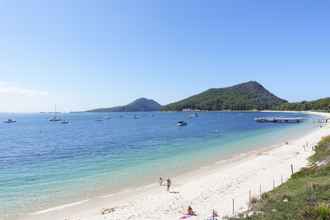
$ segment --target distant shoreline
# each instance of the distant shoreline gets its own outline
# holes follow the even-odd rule
[[[159,111],[111,111],[107,112],[107,111],[102,112],[100,111],[96,112],[90,111],[79,111],[61,112],[57,112],[60,113],[64,114],[71,113],[69,114],[84,113],[146,113],[151,112],[149,113],[156,112],[187,112],[185,113],[194,112],[248,112],[246,113],[253,112],[264,112],[293,113],[311,113],[309,112],[318,113],[330,113],[330,112],[324,111],[310,110],[312,111],[297,111],[277,110],[201,110],[181,111],[175,111],[161,110]],[[0,114],[53,114],[53,112],[0,112]]]
[[[183,111],[183,110],[178,111],[170,110],[149,111],[74,111],[69,113],[112,113],[110,112],[117,113],[130,113],[149,112],[188,112],[186,113],[193,112],[275,112],[294,113],[330,113],[330,112],[325,111],[321,110],[317,110],[301,111],[291,110],[293,111],[287,110],[256,110],[258,109],[250,110],[206,110],[194,109],[192,109],[190,110]]]

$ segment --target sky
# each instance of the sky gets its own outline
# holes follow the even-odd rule
[[[0,112],[29,112],[52,111],[56,103],[58,111],[77,111],[125,104],[139,97],[145,97],[154,99],[162,104],[173,102],[210,88],[224,87],[251,80],[258,81],[276,95],[291,101],[310,100],[330,96],[330,1],[284,0],[271,1],[257,0],[210,0],[206,1],[146,0],[136,0],[72,1],[68,0],[46,1],[15,1],[0,1]]]

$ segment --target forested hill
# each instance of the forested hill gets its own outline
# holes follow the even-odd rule
[[[122,106],[113,107],[107,108],[102,108],[90,110],[87,112],[139,112],[144,111],[142,112],[153,111],[158,111],[161,109],[161,105],[155,101],[151,99],[141,98],[138,99],[126,105]]]
[[[274,95],[257,82],[253,81],[248,82],[225,88],[215,88],[207,90],[201,93],[182,100],[177,102],[172,103],[163,107],[162,110],[169,111],[180,111],[184,109],[214,110],[258,110],[273,109],[283,104],[287,103],[287,101],[278,97]]]

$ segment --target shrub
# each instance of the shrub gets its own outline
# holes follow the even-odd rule
[[[261,199],[264,200],[270,199],[268,198],[270,197],[268,193],[264,193],[263,195],[262,193]]]
[[[321,203],[319,204],[314,208],[316,216],[317,216],[319,220],[330,220],[330,208],[328,204],[324,203]]]
[[[304,219],[323,220],[330,220],[330,208],[328,204],[324,203],[319,203],[318,205],[314,206],[306,206],[302,209],[301,213],[301,217]]]

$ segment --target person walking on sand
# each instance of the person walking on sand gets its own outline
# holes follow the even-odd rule
[[[192,216],[198,216],[196,214],[193,210],[191,206],[189,206],[187,210],[187,215]]]
[[[214,210],[212,212],[212,220],[217,220],[219,216],[217,212]]]
[[[163,184],[163,178],[161,177],[160,176],[159,181],[160,186],[164,185]]]
[[[167,190],[169,193],[171,185],[171,181],[168,177],[167,182]]]

